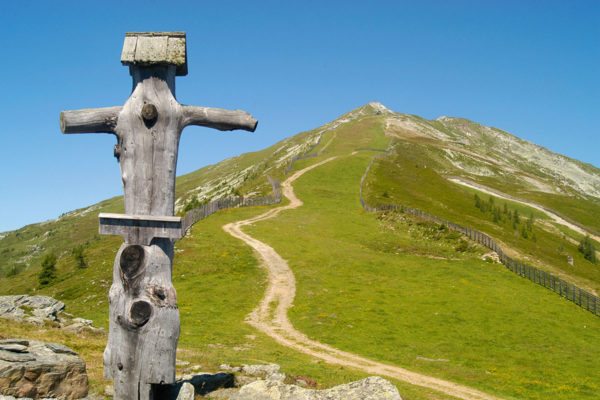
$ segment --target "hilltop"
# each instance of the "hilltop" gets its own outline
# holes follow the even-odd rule
[[[319,128],[295,135],[259,152],[244,154],[177,178],[177,211],[182,214],[189,208],[217,198],[232,196],[256,197],[271,193],[270,179],[283,181],[295,172],[314,166],[292,184],[303,206],[281,212],[276,217],[244,226],[244,232],[271,246],[287,262],[295,277],[295,297],[287,315],[295,328],[312,339],[364,357],[461,384],[503,398],[593,399],[598,390],[600,353],[595,345],[600,339],[600,319],[554,293],[517,276],[493,261],[487,249],[441,227],[402,212],[368,213],[360,207],[360,186],[368,204],[395,204],[416,208],[493,236],[516,259],[556,275],[593,293],[600,293],[600,267],[585,259],[576,247],[587,234],[599,249],[600,224],[596,216],[600,210],[600,169],[563,156],[504,132],[461,118],[441,117],[433,121],[392,111],[379,103],[369,103]],[[174,272],[182,323],[179,357],[215,369],[220,363],[275,361],[292,374],[311,375],[324,387],[364,374],[352,368],[333,367],[290,349],[243,322],[263,297],[267,276],[251,249],[222,230],[223,225],[253,217],[275,206],[226,209],[197,223],[176,246]],[[44,293],[64,301],[70,312],[107,327],[107,298],[113,259],[121,239],[97,236],[97,212],[122,212],[122,198],[116,197],[46,222],[9,232],[0,240],[1,294]],[[51,251],[58,255],[58,280],[40,289],[37,279],[41,257]],[[437,392],[397,381],[404,399],[447,398]],[[88,267],[79,269],[71,251],[82,245]],[[95,363],[100,355],[70,338]]]

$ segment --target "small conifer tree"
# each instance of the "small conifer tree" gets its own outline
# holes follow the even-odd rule
[[[57,259],[55,253],[49,253],[43,258],[41,265],[41,270],[38,276],[38,279],[40,286],[45,286],[51,284],[56,278],[56,263]]]
[[[588,235],[580,241],[580,243],[578,247],[579,252],[581,252],[586,260],[587,260],[595,264],[597,260],[596,258],[596,254],[595,247],[591,239]]]
[[[481,209],[481,200],[477,193],[474,196],[475,203],[475,207],[479,209]]]

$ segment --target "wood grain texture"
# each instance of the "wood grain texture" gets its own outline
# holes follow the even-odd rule
[[[105,108],[100,108],[86,109],[67,111],[62,111],[60,115],[60,127],[62,132],[67,134],[80,133],[114,133],[122,107],[109,107]]]
[[[121,62],[125,65],[152,66],[153,65],[172,65],[176,66],[176,74],[179,76],[187,75],[186,35],[184,32],[128,32],[126,35],[121,56]]]
[[[223,130],[241,129],[251,131],[256,129],[257,121],[247,112],[179,105],[175,97],[175,76],[187,73],[187,63],[185,49],[185,33],[141,33],[127,34],[122,54],[123,62],[129,66],[133,82],[132,93],[123,107],[114,107],[61,112],[61,130],[65,133],[115,133],[118,141],[115,153],[118,157],[125,197],[125,216],[104,214],[100,216],[100,233],[123,235],[125,241],[117,254],[113,267],[113,283],[109,292],[109,311],[110,315],[108,343],[104,353],[104,369],[106,377],[114,380],[115,400],[149,400],[154,398],[153,385],[174,383],[175,379],[175,359],[180,327],[176,293],[171,281],[174,243],[182,234],[181,218],[174,218],[175,184],[179,142],[182,130],[188,125],[198,125]]]
[[[191,125],[204,126],[224,131],[235,130],[239,129],[254,132],[259,122],[248,113],[240,110],[228,110],[216,108],[212,108],[193,106],[183,106],[183,118],[182,123],[183,127]]]
[[[140,385],[166,384],[175,382],[175,357],[180,325],[175,290],[171,282],[173,251],[172,241],[164,239],[157,239],[149,246],[131,246],[124,243],[118,252],[113,269],[113,283],[109,292],[110,315],[108,343],[104,353],[105,376],[114,380],[115,399],[130,400],[151,399],[152,390],[140,390]],[[143,249],[143,257],[138,254],[139,248]]]

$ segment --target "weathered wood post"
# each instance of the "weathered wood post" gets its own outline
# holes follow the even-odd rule
[[[157,32],[153,33],[126,33],[121,59],[123,65],[128,65],[133,81],[133,91],[123,107],[116,107],[63,111],[59,117],[62,133],[111,133],[117,137],[114,154],[120,164],[125,200],[125,214],[100,214],[100,233],[123,235],[125,242],[118,251],[113,268],[113,283],[109,291],[110,326],[108,343],[104,355],[105,376],[114,380],[115,399],[142,400],[157,398],[155,385],[174,383],[176,348],[179,335],[179,318],[175,290],[171,282],[174,242],[182,236],[181,218],[174,216],[176,166],[180,133],[187,125],[198,125],[224,130],[240,129],[254,131],[258,122],[247,112],[180,105],[175,98],[175,77],[187,75],[186,36],[181,32]]]

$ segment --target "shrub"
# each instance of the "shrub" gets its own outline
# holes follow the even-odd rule
[[[596,256],[595,247],[591,239],[588,235],[580,241],[580,243],[578,247],[579,252],[582,253],[585,259],[595,264],[597,260],[596,261]]]
[[[81,245],[72,249],[72,255],[78,268],[86,268],[87,266],[87,261],[85,257],[84,251],[84,247]]]
[[[41,265],[42,268],[38,276],[38,279],[40,286],[45,286],[51,284],[56,278],[56,263],[57,259],[55,253],[49,253],[43,258]]]
[[[196,208],[200,207],[202,204],[198,199],[196,196],[194,196],[187,202],[183,210],[185,212],[189,211]]]
[[[466,240],[462,239],[461,239],[459,243],[455,248],[455,251],[460,252],[466,252],[468,249],[469,251],[469,244]]]

